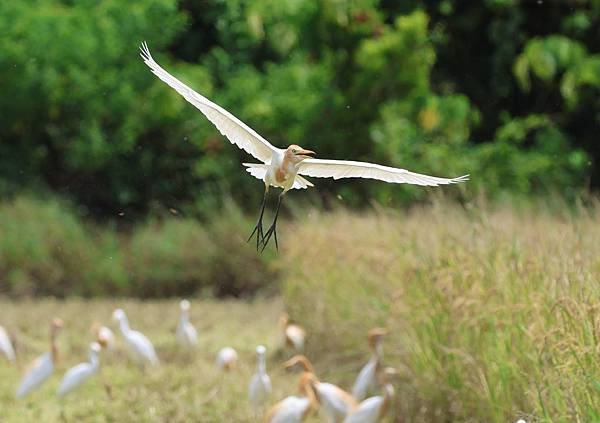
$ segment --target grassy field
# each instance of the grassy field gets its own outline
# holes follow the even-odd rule
[[[397,392],[392,422],[506,422],[524,418],[529,422],[600,422],[600,210],[598,206],[572,211],[560,206],[551,212],[541,207],[488,208],[485,204],[458,207],[442,203],[405,212],[385,211],[357,214],[341,211],[325,214],[313,211],[294,221],[288,220],[280,232],[281,251],[275,262],[281,281],[283,299],[244,301],[193,300],[191,318],[200,331],[201,346],[193,357],[178,349],[173,336],[179,310],[176,301],[146,302],[111,300],[57,302],[48,300],[16,302],[0,301],[0,323],[18,334],[22,365],[46,349],[47,321],[56,314],[66,321],[60,343],[63,355],[56,375],[46,386],[23,401],[14,401],[14,393],[21,371],[0,362],[0,421],[185,421],[255,421],[246,401],[246,388],[254,366],[254,346],[263,342],[269,350],[268,363],[274,386],[273,402],[296,391],[297,376],[284,373],[278,366],[288,355],[281,351],[277,318],[284,308],[310,332],[306,354],[313,360],[320,378],[348,388],[367,357],[366,331],[374,326],[387,326],[392,332],[384,342],[385,362],[402,373],[395,383]],[[101,377],[62,401],[53,396],[63,371],[86,357],[91,322],[98,320],[108,323],[112,310],[119,305],[128,312],[133,328],[141,329],[154,341],[163,365],[145,375],[127,362],[122,351],[103,354]],[[216,351],[227,344],[239,349],[240,368],[231,374],[219,374],[213,363]],[[112,397],[106,393],[102,382],[111,383]]]
[[[401,370],[402,377],[398,384],[397,414],[406,422],[506,422],[524,418],[528,421],[553,422],[600,422],[600,207],[572,210],[559,206],[552,212],[546,207],[489,208],[483,203],[462,208],[442,203],[405,212],[382,211],[376,214],[360,215],[342,211],[331,214],[314,213],[288,229],[281,266],[286,269],[285,298],[291,314],[303,322],[317,342],[309,343],[309,355],[320,358],[322,367],[329,360],[344,385],[353,380],[355,364],[362,359],[365,332],[374,325],[387,326],[392,333],[385,343],[385,361]]]
[[[0,422],[42,421],[46,422],[63,421],[120,422],[158,421],[171,422],[237,422],[256,421],[247,401],[247,387],[255,365],[254,347],[261,342],[268,348],[268,368],[273,384],[272,402],[296,392],[297,376],[280,370],[280,363],[288,356],[280,348],[280,336],[278,318],[283,306],[280,299],[249,302],[223,301],[196,301],[192,302],[191,319],[199,331],[200,347],[194,355],[179,349],[175,341],[174,331],[178,317],[178,305],[176,301],[150,302],[107,300],[86,302],[73,300],[62,302],[48,300],[16,302],[0,301],[0,322],[18,334],[19,369],[11,366],[4,360],[0,360]],[[143,373],[127,361],[125,350],[103,351],[101,358],[101,369],[97,377],[77,391],[61,399],[54,394],[66,369],[86,359],[91,338],[90,326],[95,319],[109,324],[111,312],[117,306],[122,306],[128,313],[132,327],[145,333],[154,343],[162,363],[160,367]],[[24,366],[42,352],[47,351],[48,320],[53,316],[64,318],[65,326],[59,339],[60,361],[56,372],[44,386],[23,400],[15,400],[14,394]],[[231,346],[237,349],[240,358],[238,369],[223,375],[214,365],[215,353],[223,346]],[[104,383],[110,385],[111,395],[105,390]]]

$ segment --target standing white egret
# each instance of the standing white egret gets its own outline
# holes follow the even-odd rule
[[[468,175],[455,178],[442,178],[415,173],[408,170],[364,162],[337,160],[325,160],[310,158],[316,153],[296,145],[291,145],[286,149],[276,148],[256,132],[226,110],[209,100],[186,85],[162,68],[152,57],[147,45],[144,41],[140,47],[142,59],[155,75],[175,90],[205,115],[228,140],[263,163],[244,164],[251,175],[265,182],[265,190],[258,221],[249,239],[257,233],[257,250],[261,244],[265,248],[272,234],[277,248],[276,222],[283,195],[290,189],[305,189],[314,185],[302,176],[335,178],[361,178],[374,179],[392,183],[405,183],[426,186],[434,186],[458,183],[468,180]],[[262,221],[268,192],[270,186],[284,189],[278,198],[274,220],[267,232],[263,233]]]
[[[357,403],[351,394],[336,385],[329,383],[321,382],[315,377],[313,383],[313,387],[316,393],[316,397],[324,413],[326,418],[329,423],[342,423],[344,419],[357,405]],[[303,355],[296,355],[283,364],[284,368],[290,368],[296,365],[301,365],[306,373],[315,374],[314,368],[308,359]]]
[[[176,336],[179,343],[183,346],[187,348],[192,348],[196,347],[198,343],[197,336],[197,332],[195,328],[189,320],[189,316],[190,302],[184,299],[180,303],[180,308],[181,312],[179,322],[177,327]]]
[[[92,325],[92,332],[100,346],[109,350],[113,350],[115,345],[115,338],[114,334],[110,328],[104,326],[97,322]]]
[[[51,322],[50,335],[50,351],[36,358],[28,367],[25,374],[22,378],[16,393],[17,398],[21,398],[40,386],[52,375],[56,363],[58,359],[58,348],[56,342],[56,338],[64,324],[61,319],[56,318]]]
[[[94,342],[90,344],[89,362],[81,363],[73,367],[66,372],[62,380],[57,393],[60,397],[66,395],[80,386],[97,372],[99,367],[99,360],[98,356],[101,349],[100,343]]]
[[[128,320],[125,312],[121,309],[116,309],[113,313],[113,320],[118,322],[121,332],[124,338],[131,356],[142,368],[147,364],[154,366],[158,365],[159,361],[154,348],[150,340],[144,335],[141,332],[130,329]]]
[[[382,352],[382,346],[381,342],[383,337],[389,332],[381,328],[374,328],[369,331],[368,336],[368,341],[372,354],[370,359],[361,370],[353,386],[352,391],[353,396],[359,401],[364,400],[370,391],[374,390],[377,385],[377,374],[381,366]]]
[[[249,386],[249,400],[253,408],[256,410],[265,404],[272,391],[271,381],[266,371],[266,348],[260,344],[256,349],[257,363],[256,373],[252,377]]]
[[[233,369],[236,366],[238,357],[236,350],[230,347],[225,347],[220,350],[217,354],[216,363],[219,369],[228,371]]]
[[[306,419],[311,413],[317,409],[318,405],[313,384],[317,380],[313,373],[305,372],[300,376],[299,389],[301,396],[288,396],[270,408],[266,415],[265,419],[266,423],[300,423]]]
[[[0,325],[0,353],[4,355],[10,363],[14,363],[16,359],[14,348],[10,338],[6,330]]]
[[[391,368],[385,368],[382,377],[382,383],[384,391],[384,394],[368,398],[361,402],[345,419],[342,423],[375,423],[380,421],[387,413],[390,407],[394,394],[394,389],[389,378],[397,373],[395,369]]]
[[[297,324],[291,322],[289,316],[285,311],[280,316],[280,324],[283,330],[284,342],[286,346],[293,349],[297,352],[302,352],[304,348],[306,336],[306,331],[302,327]]]

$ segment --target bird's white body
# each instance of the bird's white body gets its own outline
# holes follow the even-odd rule
[[[249,386],[249,399],[250,403],[254,409],[257,409],[265,404],[269,397],[272,391],[272,387],[270,378],[266,372],[266,350],[264,346],[258,346],[256,350],[257,354],[257,366],[255,374],[252,377]]]
[[[288,396],[279,403],[271,416],[267,421],[269,423],[301,423],[309,412],[311,404],[309,398],[302,396]]]
[[[118,309],[113,312],[113,319],[119,323],[119,327],[126,344],[131,357],[133,360],[142,366],[147,365],[155,366],[159,364],[159,361],[152,343],[147,337],[140,332],[130,329],[127,317],[122,309]]]
[[[343,421],[343,423],[375,423],[380,421],[386,414],[389,408],[392,399],[394,395],[394,389],[389,380],[390,374],[396,374],[395,370],[390,368],[384,369],[383,383],[384,395],[379,395],[367,398],[355,407],[352,411]]]
[[[344,391],[336,385],[329,383],[317,382],[314,386],[317,398],[325,415],[328,422],[331,423],[342,423],[344,419],[356,405],[356,403],[349,393]]]
[[[260,164],[244,164],[252,175],[264,181],[267,186],[281,187],[285,191],[293,188],[298,189],[308,188],[314,185],[301,176],[341,178],[362,178],[375,179],[393,183],[407,183],[425,186],[435,186],[468,181],[468,175],[452,179],[435,177],[416,173],[401,169],[365,162],[334,160],[326,160],[302,157],[297,161],[286,160],[286,154],[290,149],[285,150],[275,147],[251,128],[226,110],[201,95],[166,71],[153,59],[146,43],[141,44],[141,55],[145,63],[156,76],[175,90],[206,116],[229,141],[259,160]],[[297,152],[303,155],[307,150]]]
[[[360,403],[356,410],[346,417],[343,421],[343,423],[377,423],[380,419],[380,415],[384,401],[384,396],[376,396],[368,398]]]
[[[8,334],[4,328],[0,325],[0,351],[11,363],[15,361],[16,358],[14,349],[12,343]]]
[[[176,337],[180,345],[186,348],[195,348],[198,343],[197,332],[195,328],[189,320],[189,311],[190,305],[188,300],[182,300],[180,304],[181,313],[179,321],[176,332]]]
[[[29,393],[42,385],[52,374],[54,370],[54,364],[52,356],[52,353],[48,352],[35,359],[30,365],[20,383],[16,393],[17,398],[22,398]]]
[[[225,347],[220,350],[217,355],[216,362],[217,366],[222,370],[231,370],[236,365],[238,356],[236,350],[230,347]]]
[[[359,401],[360,401],[367,397],[368,393],[374,390],[377,385],[377,370],[379,358],[376,354],[373,354],[369,361],[365,364],[359,373],[352,389],[352,395]]]
[[[101,348],[99,344],[94,342],[90,346],[89,362],[81,363],[73,367],[66,372],[62,380],[57,393],[60,396],[66,395],[80,386],[97,372],[99,367],[99,360],[98,356]]]

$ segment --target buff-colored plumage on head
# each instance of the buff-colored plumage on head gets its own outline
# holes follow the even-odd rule
[[[377,327],[379,328],[374,328],[369,331],[368,334],[368,342],[372,349],[375,349],[377,344],[379,343],[381,339],[389,333],[390,332],[386,329],[382,328]]]
[[[296,355],[283,363],[282,368],[289,369],[297,365],[301,366],[305,372],[308,372],[314,375],[314,368],[309,360],[306,356],[302,355]]]
[[[285,153],[285,157],[293,163],[296,164],[300,163],[303,160],[311,157],[316,154],[314,151],[305,149],[295,144],[291,144],[286,150]]]

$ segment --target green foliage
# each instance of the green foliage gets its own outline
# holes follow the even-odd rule
[[[100,296],[123,295],[142,297],[160,297],[193,294],[199,292],[219,296],[233,296],[250,295],[273,284],[276,277],[268,265],[271,255],[257,255],[254,248],[242,239],[250,224],[231,205],[204,227],[192,219],[172,218],[161,221],[152,221],[134,228],[130,234],[119,235],[109,227],[99,228],[83,224],[72,209],[53,199],[44,201],[21,197],[13,201],[0,203],[0,293],[8,295]]]
[[[138,44],[146,39],[158,61],[171,72],[239,117],[276,145],[283,146],[293,142],[314,148],[320,156],[375,161],[443,176],[473,173],[473,183],[447,193],[466,199],[483,190],[492,198],[508,191],[526,195],[559,192],[567,194],[581,190],[587,177],[595,184],[598,176],[590,171],[592,161],[600,156],[595,135],[600,108],[595,91],[600,85],[600,61],[594,51],[594,29],[600,22],[599,7],[565,9],[500,0],[472,3],[452,1],[380,2],[375,0],[314,2],[287,0],[177,2],[173,0],[142,0],[135,3],[45,0],[25,2],[3,2],[0,6],[0,76],[4,85],[0,108],[0,194],[16,193],[25,188],[54,190],[72,198],[84,214],[113,219],[121,210],[133,217],[173,206],[204,217],[222,205],[218,193],[252,206],[259,202],[260,184],[248,177],[239,164],[249,157],[228,144],[214,127],[178,95],[155,78],[137,57]],[[321,196],[342,195],[351,205],[361,205],[374,198],[383,203],[400,204],[424,197],[424,190],[359,181],[318,181]],[[526,142],[509,142],[502,134],[522,126]],[[538,116],[548,123],[529,129],[530,116]],[[553,176],[542,183],[543,171],[551,171]]]

